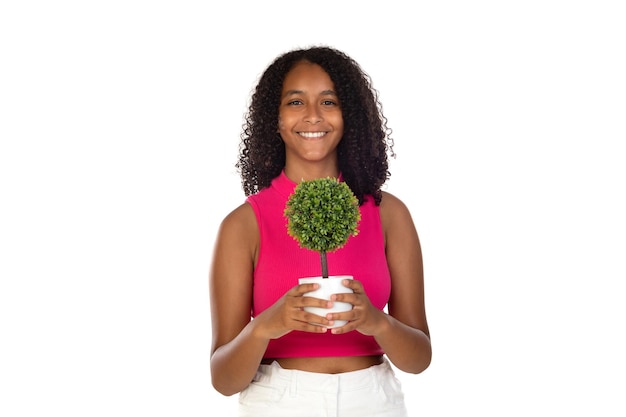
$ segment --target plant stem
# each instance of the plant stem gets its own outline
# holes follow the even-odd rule
[[[328,271],[327,258],[325,250],[320,252],[322,271],[322,278],[328,278],[329,276]]]

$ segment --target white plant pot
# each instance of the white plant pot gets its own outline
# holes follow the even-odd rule
[[[304,296],[306,296],[329,300],[332,294],[345,293],[353,293],[352,289],[346,287],[341,283],[345,279],[353,279],[353,276],[329,276],[328,278],[324,278],[320,277],[307,277],[298,279],[300,284],[316,283],[320,285],[320,286],[317,290],[305,293]],[[350,311],[353,307],[353,304],[342,302],[334,302],[332,308],[304,307],[305,311],[324,317],[329,313]],[[341,327],[348,322],[344,320],[335,320],[333,326],[327,326],[330,328]]]

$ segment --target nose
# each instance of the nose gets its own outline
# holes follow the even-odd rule
[[[323,117],[320,111],[317,106],[309,106],[305,115],[304,121],[312,124],[316,124],[322,121]]]

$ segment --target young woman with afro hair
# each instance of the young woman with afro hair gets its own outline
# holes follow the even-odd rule
[[[401,200],[380,188],[389,177],[388,155],[393,155],[393,146],[378,97],[369,77],[354,59],[331,47],[319,46],[289,51],[277,57],[262,74],[253,93],[241,137],[238,167],[246,200],[222,220],[215,243],[209,280],[212,325],[211,376],[214,389],[227,396],[239,393],[239,416],[407,416],[404,393],[391,365],[406,373],[422,373],[430,364],[432,351],[425,309],[423,268],[420,241],[408,208]],[[357,236],[351,236],[344,247],[327,255],[331,275],[353,275],[342,283],[354,292],[333,295],[329,301],[303,295],[317,288],[317,284],[298,284],[298,278],[319,275],[319,254],[301,247],[287,234],[284,212],[287,199],[300,181],[331,177],[344,181],[358,198],[361,218]],[[304,311],[305,306],[329,308],[335,302],[351,303],[351,311],[320,316]],[[334,320],[348,320],[344,326],[334,327]]]

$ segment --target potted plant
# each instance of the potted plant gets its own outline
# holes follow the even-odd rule
[[[350,275],[338,276],[329,276],[328,270],[327,253],[335,251],[343,247],[349,238],[358,234],[357,225],[361,218],[359,209],[358,200],[346,183],[334,178],[329,177],[300,182],[286,203],[284,214],[287,219],[287,232],[299,243],[300,247],[315,251],[320,254],[321,269],[322,275],[318,277],[299,277],[299,283],[320,283],[319,289],[304,295],[325,299],[329,299],[332,294],[349,292],[353,291],[341,284],[344,279],[354,279]],[[348,311],[353,307],[350,303],[335,302],[332,309],[308,307],[304,309],[323,317],[327,312]],[[344,325],[346,321],[335,321],[334,328]]]

